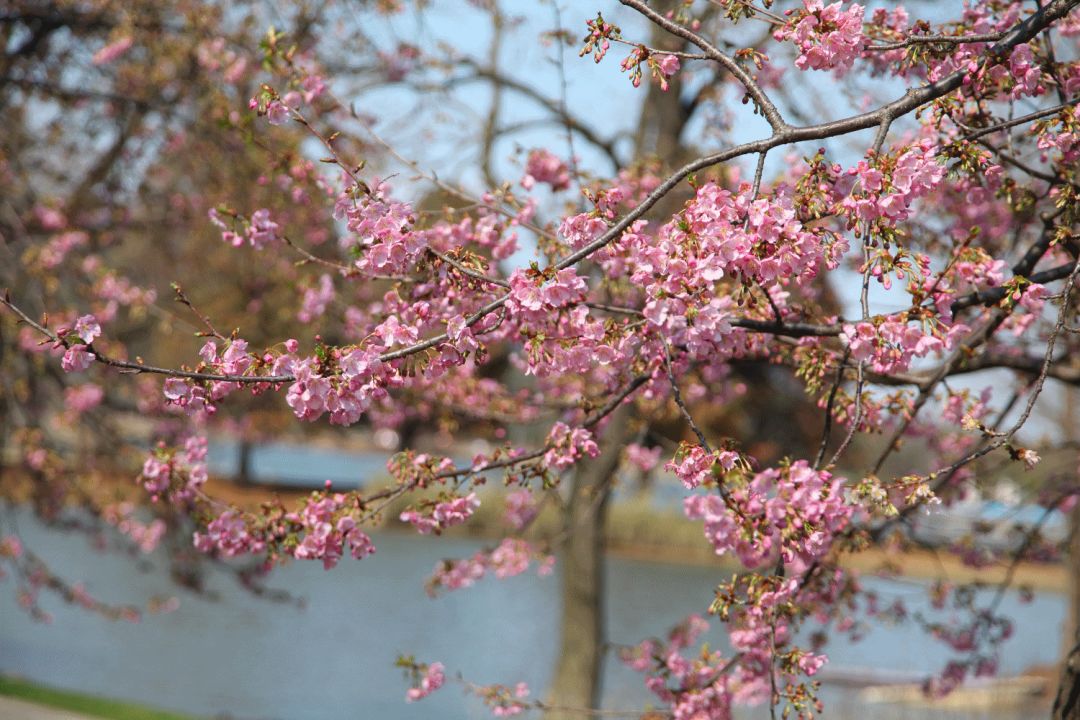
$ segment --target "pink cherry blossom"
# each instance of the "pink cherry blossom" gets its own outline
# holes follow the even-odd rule
[[[288,105],[282,101],[276,100],[272,100],[267,104],[265,112],[268,121],[274,125],[281,125],[286,123],[290,117]]]
[[[672,77],[680,68],[680,62],[677,56],[670,54],[662,54],[657,59],[657,65],[661,73],[667,78]]]
[[[425,698],[435,691],[442,687],[445,681],[444,667],[443,663],[435,662],[426,667],[421,678],[418,686],[409,689],[406,695],[407,702],[413,702]]]
[[[471,493],[466,496],[453,498],[435,503],[429,512],[420,512],[416,510],[408,510],[401,513],[399,517],[401,521],[411,523],[421,534],[440,533],[445,529],[466,522],[480,505],[480,501],[476,493]]]
[[[85,315],[78,318],[74,325],[73,332],[82,339],[84,343],[89,344],[93,342],[101,333],[101,327],[93,315]]]
[[[543,149],[533,149],[528,156],[524,175],[520,182],[522,186],[527,190],[531,189],[538,182],[548,184],[554,192],[568,188],[570,184],[570,175],[566,164],[555,155]]]
[[[544,461],[548,466],[560,470],[565,469],[571,466],[584,456],[595,457],[599,454],[599,449],[590,431],[580,427],[572,429],[562,422],[556,422],[548,436],[548,445],[549,449],[544,456]]]
[[[533,493],[528,490],[523,489],[508,494],[506,498],[506,509],[504,517],[508,525],[518,530],[525,529],[536,516],[538,512],[536,499]]]
[[[61,363],[62,369],[66,372],[75,372],[84,371],[90,367],[97,356],[93,353],[88,351],[85,345],[77,344],[69,347],[64,354]]]
[[[841,1],[825,6],[821,0],[804,0],[804,10],[793,14],[789,24],[773,34],[777,40],[792,39],[801,52],[794,63],[801,70],[835,70],[839,73],[848,71],[866,44],[866,40],[862,33],[862,23],[865,10],[862,5],[853,4],[845,10]]]

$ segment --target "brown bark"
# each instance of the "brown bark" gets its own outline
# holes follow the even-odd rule
[[[545,714],[545,720],[581,720],[581,709],[598,709],[601,697],[602,667],[606,642],[603,623],[604,592],[603,579],[604,540],[608,503],[613,476],[618,469],[621,450],[632,438],[629,407],[624,406],[614,412],[601,441],[602,453],[597,459],[581,463],[574,475],[572,492],[564,513],[564,542],[562,550],[562,622],[559,653],[549,701],[553,708]],[[688,152],[680,140],[691,113],[680,97],[681,83],[677,75],[666,93],[650,81],[635,140],[637,158],[656,157],[666,166],[680,165]],[[682,49],[682,41],[654,26],[650,42],[655,47],[667,50]],[[687,199],[683,193],[671,193],[655,210],[661,215],[675,211]]]
[[[1080,504],[1070,512],[1069,527],[1069,545],[1066,561],[1069,572],[1069,607],[1064,629],[1065,646],[1058,691],[1053,708],[1053,720],[1080,720]],[[1068,388],[1062,426],[1066,438],[1077,438],[1076,391]]]
[[[599,708],[605,638],[603,617],[604,602],[603,562],[606,518],[613,477],[618,469],[622,447],[630,440],[628,405],[613,412],[609,425],[601,438],[603,448],[599,457],[579,464],[574,474],[571,495],[564,511],[564,541],[561,549],[562,617],[559,654],[549,700],[552,709],[545,716],[545,720],[580,719],[580,708]]]
[[[244,486],[250,486],[253,482],[253,477],[251,469],[251,457],[253,449],[253,445],[252,441],[246,438],[240,438],[238,449],[238,468],[236,480],[237,484]]]
[[[1072,648],[1065,658],[1060,675],[1059,685],[1051,716],[1053,720],[1080,720],[1080,642]]]

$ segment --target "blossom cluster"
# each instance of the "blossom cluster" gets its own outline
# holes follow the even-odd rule
[[[637,46],[623,61],[620,67],[624,72],[629,71],[633,86],[639,88],[643,74],[641,67],[642,63],[646,64],[653,78],[657,80],[662,91],[666,91],[669,86],[669,79],[677,73],[680,68],[680,62],[677,56],[665,53],[659,54],[653,53],[643,46]]]
[[[409,204],[396,201],[390,197],[390,188],[386,183],[375,181],[373,187],[366,190],[350,189],[339,196],[334,209],[334,219],[343,220],[351,234],[341,237],[341,246],[355,257],[355,266],[366,274],[395,274],[408,272],[427,247],[426,235],[413,229],[415,213]]]
[[[475,492],[464,496],[455,497],[429,504],[425,513],[417,510],[408,510],[401,513],[399,519],[403,522],[407,522],[417,529],[420,534],[439,534],[446,528],[465,523],[475,512],[480,507],[480,501]]]
[[[734,469],[741,459],[738,453],[728,450],[708,452],[699,445],[690,445],[683,443],[673,460],[666,464],[665,469],[674,473],[683,483],[687,489],[694,489],[703,485],[715,484],[724,472]]]
[[[291,524],[292,533],[303,533],[302,539],[293,549],[293,557],[300,559],[321,559],[325,569],[332,569],[347,551],[355,559],[362,559],[374,553],[375,549],[370,537],[359,528],[354,517],[346,511],[347,503],[346,495],[338,493],[312,498],[298,513],[287,514],[283,520]]]
[[[912,203],[928,194],[939,186],[944,179],[946,171],[937,155],[933,142],[924,139],[908,147],[889,163],[861,161],[847,172],[847,178],[838,179],[834,192],[840,198],[838,210],[848,217],[852,224],[878,222],[894,226],[910,217]]]
[[[862,5],[854,4],[844,10],[841,0],[825,6],[822,0],[804,0],[804,9],[792,13],[786,25],[775,32],[774,37],[780,41],[791,38],[800,52],[794,63],[800,70],[835,70],[838,74],[849,70],[866,44],[862,26],[865,9]]]
[[[103,510],[101,515],[104,520],[133,541],[140,551],[146,554],[153,552],[164,537],[167,530],[166,522],[161,518],[155,518],[147,523],[139,519],[136,506],[131,502],[122,502],[106,506]]]
[[[524,530],[535,518],[539,511],[538,503],[533,492],[527,489],[521,489],[510,493],[506,497],[504,519],[509,526],[516,530]]]
[[[638,234],[622,239],[633,258],[632,281],[644,290],[646,297],[643,313],[648,322],[672,344],[687,347],[689,358],[727,357],[739,351],[744,334],[733,332],[730,320],[735,306],[732,295],[716,293],[716,283],[726,278],[764,287],[774,303],[783,304],[786,291],[774,286],[787,284],[806,285],[822,271],[836,267],[848,244],[820,231],[806,229],[797,217],[792,196],[786,192],[754,199],[747,184],[736,194],[713,182],[701,185],[682,213],[653,236]]]
[[[211,222],[221,230],[222,240],[234,247],[239,247],[246,243],[257,250],[263,249],[280,241],[283,236],[279,224],[272,219],[269,210],[264,208],[255,211],[249,219],[233,216],[232,221],[227,221],[219,210],[212,208],[208,213]]]
[[[194,547],[200,552],[219,555],[227,558],[250,554],[259,554],[265,551],[266,543],[261,537],[250,531],[248,523],[240,511],[229,509],[221,513],[208,522],[203,530],[195,532],[193,538]]]
[[[577,427],[572,429],[564,423],[556,422],[549,433],[547,443],[548,449],[544,456],[544,462],[547,466],[558,470],[562,470],[572,466],[584,456],[595,457],[599,454],[599,448],[590,431],[584,428]]]
[[[529,686],[523,682],[518,682],[512,689],[504,685],[476,686],[470,688],[471,692],[481,698],[486,706],[490,709],[493,716],[497,718],[512,717],[519,715],[531,706],[527,699],[530,694]]]
[[[192,502],[208,479],[206,460],[208,449],[207,439],[202,436],[193,435],[185,439],[180,447],[170,447],[160,442],[145,460],[140,475],[140,481],[153,500],[164,499],[171,503],[182,506]]]
[[[510,296],[507,304],[511,311],[530,317],[539,314],[561,309],[582,299],[586,290],[585,279],[579,276],[574,268],[565,268],[546,275],[536,270],[517,270],[509,277],[510,289]]]
[[[761,567],[779,557],[797,574],[828,553],[835,535],[847,527],[856,509],[843,497],[843,479],[834,477],[826,471],[815,471],[802,459],[785,467],[768,469],[736,484],[730,476],[722,492],[690,496],[684,500],[684,512],[688,518],[703,520],[706,537],[718,554],[734,553],[747,568]]]
[[[377,344],[366,348],[338,349],[328,358],[311,357],[299,359],[291,355],[283,355],[277,359],[272,370],[275,374],[281,372],[292,374],[295,379],[287,391],[286,400],[298,419],[311,422],[328,413],[331,424],[346,425],[356,423],[375,401],[386,397],[386,388],[398,383],[399,379],[394,371],[380,360]],[[390,322],[384,323],[382,336],[387,343],[399,341],[402,329],[395,321],[393,328]],[[406,341],[414,335],[404,334]],[[328,363],[333,360],[333,369]]]
[[[96,355],[88,350],[88,346],[101,334],[101,327],[94,315],[85,315],[78,318],[70,330],[62,328],[56,333],[60,339],[57,343],[57,347],[66,347],[61,363],[62,369],[66,372],[77,372],[87,370],[96,358]],[[73,335],[83,342],[80,343],[66,343],[66,338]]]
[[[84,383],[84,384],[67,387],[64,392],[64,403],[66,410],[66,417],[71,421],[99,406],[104,398],[104,391],[101,386],[93,383]]]
[[[554,154],[546,150],[540,149],[534,149],[529,152],[524,175],[520,182],[521,186],[527,190],[531,190],[537,182],[548,184],[554,192],[567,189],[570,184],[570,175],[566,164]]]
[[[409,689],[406,694],[406,701],[413,702],[425,698],[443,686],[445,682],[445,667],[442,663],[436,662],[426,666],[418,666],[419,678],[415,686]]]
[[[694,658],[687,658],[682,652],[691,647],[710,626],[701,616],[692,615],[670,631],[666,640],[648,639],[631,648],[622,651],[620,659],[633,670],[646,674],[645,686],[662,702],[671,707],[672,717],[682,720],[705,718],[725,720],[731,717],[734,684],[731,673],[722,672],[726,660],[720,652],[703,648]]]
[[[283,555],[305,560],[321,560],[325,569],[332,569],[347,553],[355,559],[362,559],[374,553],[375,548],[369,536],[359,528],[355,514],[355,504],[343,493],[316,492],[312,494],[298,511],[287,512],[282,511],[271,517],[252,517],[231,508],[214,517],[194,535],[195,547],[202,552],[217,554],[224,557],[270,553],[270,560]]]
[[[516,538],[505,538],[493,550],[479,551],[469,558],[445,560],[439,563],[427,584],[428,592],[434,594],[441,590],[455,590],[469,587],[482,578],[489,572],[499,579],[503,579],[516,576],[526,571],[532,562],[538,562],[537,574],[546,575],[551,573],[554,563],[554,556],[541,552],[524,540]]]
[[[168,377],[163,384],[163,394],[168,404],[181,409],[191,416],[212,415],[216,412],[216,403],[241,387],[237,382],[226,380],[204,381],[181,377]],[[220,352],[216,340],[207,340],[198,353],[202,361],[200,368],[208,372],[228,376],[245,376],[252,370],[259,359],[251,352],[247,340],[234,337],[226,342],[224,350]],[[261,358],[265,360],[274,358]]]
[[[851,357],[857,361],[865,361],[874,372],[885,374],[906,371],[914,359],[952,349],[971,329],[960,323],[950,326],[938,323],[928,332],[922,327],[895,319],[887,319],[878,323],[864,322],[844,325],[840,338],[851,349]]]

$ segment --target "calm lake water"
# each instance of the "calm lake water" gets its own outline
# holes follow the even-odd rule
[[[179,591],[181,606],[172,614],[149,616],[139,625],[111,622],[48,598],[44,605],[56,615],[52,625],[34,624],[17,606],[12,579],[0,583],[0,671],[60,687],[129,699],[201,715],[227,714],[236,718],[376,718],[394,720],[491,717],[481,704],[452,683],[420,703],[405,704],[406,682],[393,663],[399,653],[413,654],[421,661],[442,661],[448,669],[478,683],[527,681],[537,694],[549,684],[555,657],[559,612],[559,577],[528,574],[504,581],[484,580],[474,587],[432,599],[423,594],[423,583],[439,558],[472,554],[480,543],[393,534],[376,535],[377,555],[361,561],[345,561],[328,573],[319,564],[297,562],[276,571],[271,584],[305,597],[306,607],[277,604],[251,596],[222,574],[210,582],[220,598],[211,600]],[[628,644],[661,633],[690,613],[704,610],[723,571],[701,567],[663,565],[612,558],[607,565],[610,594],[606,612],[611,641]],[[67,579],[86,578],[90,593],[114,603],[137,602],[155,594],[177,594],[158,557],[150,556],[152,567],[139,571],[129,559],[94,552],[83,537],[43,528],[26,512],[15,511],[23,541]],[[887,675],[916,678],[940,668],[950,656],[946,649],[909,624],[898,627],[877,626],[859,643],[834,642],[825,672],[841,673],[873,671]],[[1007,596],[1002,609],[1016,619],[1016,631],[1002,658],[1002,674],[1016,674],[1035,664],[1056,662],[1066,602],[1050,593],[1026,604]],[[855,689],[827,683],[823,690],[827,718],[1021,718],[1031,716],[1020,707],[993,714],[944,712],[864,703]],[[638,675],[611,659],[604,672],[605,706],[614,709],[641,709],[651,700]],[[918,582],[870,580],[885,604],[901,596],[911,609],[926,608],[923,588]],[[768,717],[760,707],[740,714],[745,717]]]

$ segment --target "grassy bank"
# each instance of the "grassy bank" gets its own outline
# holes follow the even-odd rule
[[[61,690],[17,678],[0,676],[0,695],[19,699],[36,704],[78,713],[91,717],[113,720],[197,720],[194,716],[180,714],[153,708],[138,704],[104,698],[87,694]]]

